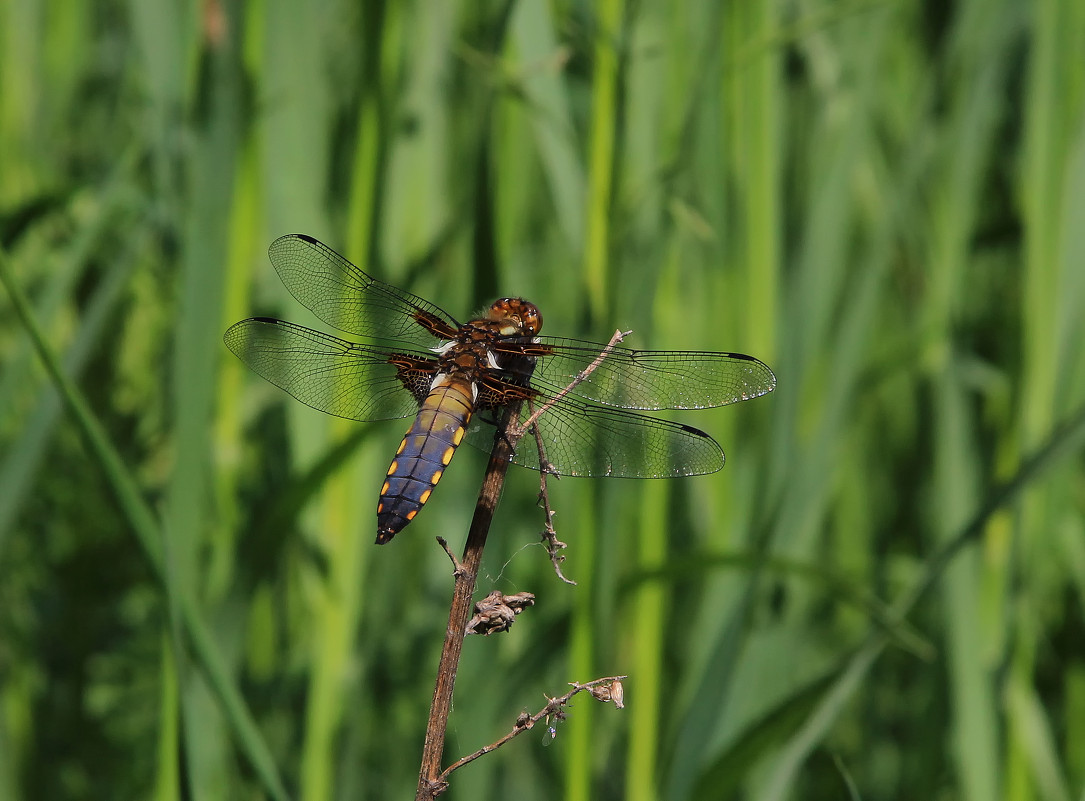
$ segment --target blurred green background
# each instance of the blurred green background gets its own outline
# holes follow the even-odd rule
[[[1078,0],[699,2],[204,2],[3,0],[0,28],[0,277],[25,294],[81,422],[67,410],[6,290],[0,297],[0,799],[411,798],[452,582],[435,534],[461,548],[486,459],[463,448],[424,513],[387,548],[374,547],[376,493],[406,422],[359,425],[313,412],[246,371],[220,341],[229,323],[259,313],[324,328],[283,290],[265,250],[283,232],[313,234],[373,273],[433,300],[462,319],[500,294],[526,295],[543,309],[546,333],[604,340],[620,325],[632,347],[742,351],[771,364],[780,384],[768,398],[679,418],[712,432],[728,452],[728,467],[713,476],[672,481],[564,480],[550,486],[574,588],[558,582],[538,541],[537,475],[513,468],[491,537],[478,590],[533,591],[539,600],[507,634],[465,643],[445,763],[494,740],[573,681],[628,673],[624,711],[579,696],[547,750],[536,730],[453,775],[449,799],[1081,799],[1085,790],[1085,508],[1083,307],[1085,288],[1085,5]]]

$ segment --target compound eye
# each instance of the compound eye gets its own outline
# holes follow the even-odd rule
[[[532,335],[536,334],[541,330],[542,324],[542,317],[537,308],[538,307],[530,306],[525,311],[523,317],[523,322],[524,326]]]

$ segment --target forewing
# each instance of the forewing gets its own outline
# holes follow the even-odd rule
[[[375,279],[322,243],[306,235],[292,234],[278,238],[269,248],[269,257],[284,284],[294,297],[324,321],[338,329],[369,338],[405,341],[422,348],[432,347],[439,339],[447,339],[458,326],[453,318],[437,306],[411,293]]]
[[[775,389],[776,380],[771,370],[758,359],[741,354],[695,351],[650,351],[614,348],[587,378],[570,391],[570,395],[611,407],[645,410],[710,408],[758,397]],[[530,377],[530,385],[544,396],[552,396],[565,388],[602,353],[606,345],[578,340],[541,337],[536,348],[540,354]],[[509,344],[510,354],[521,346]]]
[[[418,371],[401,373],[401,368],[390,362],[390,358],[397,358],[401,364],[408,355],[419,364],[434,361],[419,353],[401,354],[350,342],[295,324],[270,318],[250,318],[237,323],[225,331],[224,340],[229,349],[254,371],[305,404],[332,415],[360,421],[395,419],[414,415],[418,408],[417,394],[421,377]]]
[[[513,462],[534,469],[547,464],[554,473],[565,476],[606,476],[632,478],[655,478],[697,475],[715,472],[724,466],[724,454],[717,442],[704,432],[692,427],[628,411],[575,402],[557,401],[536,420],[537,431],[529,430],[519,442]],[[493,445],[493,427],[485,424],[487,415],[477,415],[467,438],[468,443],[488,452]],[[529,417],[536,404],[523,404],[520,414],[521,423]]]

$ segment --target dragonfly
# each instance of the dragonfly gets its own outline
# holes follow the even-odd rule
[[[426,504],[462,441],[490,452],[496,426],[525,423],[541,408],[513,453],[512,463],[555,475],[654,478],[709,474],[724,467],[722,447],[705,431],[642,412],[717,407],[765,395],[776,387],[774,372],[756,358],[738,353],[638,350],[615,346],[599,361],[606,345],[585,340],[540,336],[543,318],[537,306],[519,297],[497,299],[483,315],[462,324],[436,304],[373,277],[311,236],[291,233],[273,241],[268,258],[291,294],[325,323],[364,341],[351,341],[276,318],[252,317],[234,324],[224,334],[225,345],[252,370],[303,403],[328,414],[362,422],[414,418],[392,460],[378,499],[376,543],[385,545],[411,521]]]

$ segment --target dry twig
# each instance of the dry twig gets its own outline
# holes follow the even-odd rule
[[[513,427],[509,434],[514,446],[524,434],[530,431],[534,436],[538,450],[540,470],[540,483],[539,502],[544,509],[545,525],[541,538],[544,543],[556,574],[564,583],[575,585],[576,582],[566,577],[560,565],[566,558],[559,552],[568,546],[558,539],[553,523],[554,510],[550,506],[548,493],[547,476],[552,475],[560,478],[548,460],[540,432],[535,424],[538,419],[576,387],[590,376],[622,340],[632,332],[618,329],[600,353],[591,364],[575,376],[569,384],[544,404],[537,409],[528,401],[531,413],[527,420],[521,425]]]
[[[499,416],[493,447],[465,546],[462,561],[458,561],[445,542],[440,541],[455,566],[453,595],[424,743],[416,801],[431,801],[447,789],[445,777],[453,768],[441,773],[440,766],[456,675],[472,606],[471,602],[486,540],[507,470],[519,441],[527,430],[533,430],[540,449],[542,445],[535,421],[590,375],[628,333],[618,330],[595,360],[572,380],[568,386],[532,413],[522,426],[513,422],[519,414],[519,405],[506,407]],[[559,560],[556,556],[557,547],[565,547],[554,538],[551,558],[557,570]],[[567,698],[597,682],[575,686]],[[549,519],[553,513],[548,508],[548,529],[552,530]],[[545,462],[540,463],[545,477]]]
[[[627,676],[612,676],[593,680],[584,684],[570,682],[572,690],[561,696],[548,699],[546,705],[534,715],[520,714],[512,730],[496,741],[458,760],[443,771],[437,779],[447,785],[447,778],[452,772],[482,756],[495,750],[529,729],[543,719],[563,720],[566,715],[565,708],[572,697],[583,691],[589,691],[595,699],[604,702],[613,702],[619,709],[624,707],[624,690],[622,682]]]

